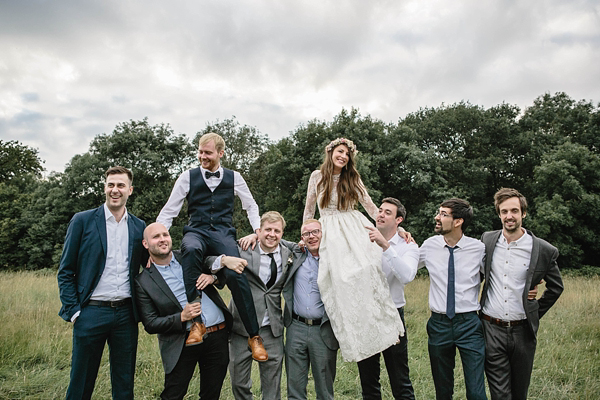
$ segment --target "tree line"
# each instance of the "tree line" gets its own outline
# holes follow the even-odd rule
[[[274,142],[254,127],[241,124],[234,118],[209,123],[190,140],[186,135],[176,135],[168,124],[151,125],[147,119],[119,123],[111,134],[100,134],[91,141],[88,152],[74,156],[63,171],[42,178],[43,167],[37,151],[16,141],[0,141],[0,235],[1,269],[34,269],[57,267],[68,222],[74,213],[99,206],[104,201],[103,173],[109,166],[122,165],[132,169],[134,176],[134,191],[128,202],[128,210],[148,223],[154,221],[169,195],[175,180],[184,170],[198,165],[196,155],[198,138],[204,133],[215,132],[223,136],[227,144],[224,166],[240,171],[246,180],[262,212],[275,209],[283,214],[287,223],[287,239],[298,240],[309,175],[321,164],[326,144],[338,137],[346,137],[354,141],[359,151],[358,168],[371,197],[377,205],[383,197],[397,197],[407,208],[407,217],[404,226],[420,243],[433,234],[433,217],[442,200],[452,197],[466,198],[472,205],[475,213],[474,222],[467,232],[468,236],[479,237],[483,231],[502,228],[493,205],[493,195],[500,187],[515,187],[527,197],[529,206],[524,226],[556,246],[560,252],[559,265],[563,268],[579,268],[585,265],[598,266],[599,242],[596,238],[600,224],[600,108],[588,100],[576,101],[564,93],[543,94],[524,110],[505,103],[487,109],[465,102],[418,110],[395,122],[385,122],[360,113],[357,109],[343,110],[330,121],[312,120],[299,126],[285,138]],[[240,237],[252,231],[237,199],[234,224]],[[175,247],[180,243],[187,213],[185,206],[171,229]]]

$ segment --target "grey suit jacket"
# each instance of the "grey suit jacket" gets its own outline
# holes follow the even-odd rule
[[[248,264],[244,271],[246,275],[251,290],[259,325],[260,327],[267,309],[270,322],[270,328],[274,337],[280,337],[283,333],[283,322],[281,298],[281,292],[289,270],[288,260],[291,255],[289,242],[281,240],[281,256],[283,273],[271,288],[267,289],[265,283],[261,280],[259,275],[260,265],[260,255],[259,244],[256,245],[254,250],[250,249],[244,251],[238,246],[240,257],[246,260]],[[243,336],[249,336],[242,322],[235,304],[232,300],[228,306],[234,318],[232,331]],[[205,263],[211,267],[217,257],[211,256],[205,259]]]
[[[157,334],[163,367],[166,374],[171,373],[178,361],[184,346],[186,334],[186,324],[182,323],[181,318],[182,307],[170,288],[154,265],[144,270],[135,278],[136,301],[141,319],[146,331],[151,334]],[[223,312],[228,331],[231,327],[233,318],[222,299],[213,285],[209,285],[203,291]],[[180,263],[179,252],[174,252],[176,258]],[[224,280],[224,276],[219,275],[219,281]]]
[[[559,254],[557,248],[553,246],[544,240],[536,237],[531,231],[527,230],[527,234],[531,235],[533,239],[533,244],[530,263],[526,277],[526,282],[522,297],[524,309],[527,315],[528,324],[535,337],[539,327],[539,320],[552,306],[557,300],[561,294],[564,288],[560,272],[556,261]],[[481,304],[482,310],[487,298],[487,293],[489,289],[490,277],[493,256],[496,245],[502,231],[498,230],[483,233],[481,240],[484,242],[486,249],[486,257],[484,279],[485,280],[481,299]],[[532,289],[539,283],[542,278],[546,283],[546,289],[539,300],[528,300],[528,291]]]
[[[292,247],[293,259],[293,263],[289,271],[289,274],[283,288],[283,295],[285,303],[284,308],[284,324],[287,328],[292,324],[292,317],[294,297],[294,280],[295,274],[307,257],[307,253],[302,251],[296,244]],[[325,313],[320,326],[320,334],[323,341],[328,348],[332,350],[336,350],[339,348],[339,344],[333,332],[330,321],[326,313]]]

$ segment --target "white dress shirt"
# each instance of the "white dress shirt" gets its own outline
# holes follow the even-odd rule
[[[392,298],[397,308],[403,307],[406,303],[404,293],[404,286],[414,279],[418,268],[419,258],[419,246],[415,243],[408,243],[399,237],[397,233],[388,241],[390,247],[383,252],[382,261],[382,269],[387,279],[389,285]]]
[[[490,274],[490,284],[487,294],[487,298],[483,312],[492,317],[507,321],[513,321],[527,319],[522,298],[525,288],[527,272],[529,267],[533,243],[533,237],[525,232],[523,236],[509,244],[502,233],[499,238],[493,253],[492,264]]]
[[[180,175],[176,181],[168,201],[162,209],[156,221],[162,224],[168,229],[170,228],[174,218],[178,216],[184,202],[190,190],[190,169]],[[249,221],[254,231],[260,228],[260,219],[258,207],[244,179],[237,171],[233,171],[234,175],[234,194],[240,198],[242,204],[242,208],[246,211]],[[222,181],[223,177],[223,167],[221,166],[217,169],[220,173],[220,178],[214,177],[206,179],[205,175],[206,169],[200,167],[202,178],[210,190],[214,191]]]
[[[476,239],[463,235],[456,245],[454,252],[455,278],[455,313],[462,313],[480,310],[478,299],[481,281],[480,272],[483,272],[485,253],[485,247],[483,243]],[[437,313],[446,314],[447,295],[449,251],[443,235],[436,235],[426,240],[420,248],[420,256],[419,267],[427,267],[430,277],[429,304],[431,310]]]
[[[129,279],[129,251],[128,214],[126,210],[121,220],[117,222],[105,203],[104,210],[106,222],[107,250],[105,266],[99,281],[91,296],[91,300],[104,301],[113,301],[126,299],[131,297],[131,291]]]

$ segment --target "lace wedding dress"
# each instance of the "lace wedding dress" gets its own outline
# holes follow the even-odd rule
[[[334,185],[329,205],[324,209],[319,208],[322,231],[322,239],[319,252],[319,270],[317,282],[325,308],[345,361],[359,361],[384,350],[397,342],[399,335],[404,335],[404,327],[390,295],[389,286],[381,268],[382,250],[378,245],[369,240],[368,231],[364,226],[374,226],[362,213],[354,209],[343,211],[337,209],[337,185],[340,175],[333,175]],[[316,188],[321,176],[320,171],[314,171],[310,177],[303,220],[315,217],[315,207],[322,194],[317,194]],[[378,209],[373,203],[365,188],[365,196],[359,201],[370,215],[375,219]]]

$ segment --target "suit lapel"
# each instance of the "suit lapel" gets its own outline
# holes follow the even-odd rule
[[[179,302],[166,282],[153,263],[148,270],[149,274],[153,281],[156,285],[164,294],[170,300],[175,304],[176,304],[179,309],[182,310],[182,308]]]
[[[295,259],[290,269],[287,277],[285,283],[287,285],[289,281],[293,279],[295,273],[305,260],[307,256],[307,250],[305,250],[300,256]]]
[[[105,257],[106,257],[107,253],[107,243],[106,222],[106,218],[104,208],[104,204],[97,209],[95,218],[99,236]]]
[[[532,249],[529,267],[528,268],[526,282],[523,294],[523,300],[525,306],[528,294],[530,288],[532,284],[532,280],[535,269],[538,262],[540,249],[539,241],[535,235],[527,230],[527,234],[530,234],[532,237]]]
[[[130,215],[128,213],[127,217],[128,233],[128,257],[130,264],[132,263],[132,259],[134,240],[135,227],[134,222]]]
[[[251,261],[248,266],[248,267],[252,273],[256,276],[257,280],[260,281],[265,289],[266,291],[266,285],[262,281],[260,278],[260,273],[259,275],[260,269],[261,259],[259,246],[261,245],[257,243],[257,245],[253,251],[251,251]]]
[[[499,238],[502,231],[501,230],[497,231],[494,231],[487,235],[485,235],[483,239],[486,251],[484,273],[484,279],[485,281],[483,291],[481,296],[480,303],[482,309],[486,302],[487,298],[487,291],[489,290],[491,273],[492,261],[495,248]]]

